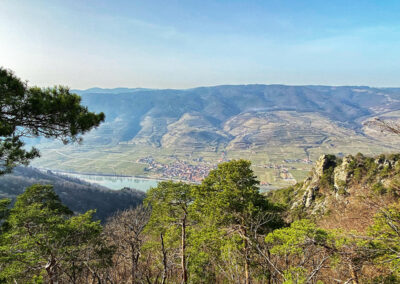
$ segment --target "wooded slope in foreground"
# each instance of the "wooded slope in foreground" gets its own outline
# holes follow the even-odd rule
[[[36,184],[51,184],[54,190],[64,204],[75,213],[83,213],[89,210],[97,209],[94,215],[95,219],[99,219],[103,222],[118,211],[135,207],[143,201],[145,194],[138,190],[127,188],[120,190],[112,190],[99,185],[91,184],[81,180],[63,175],[56,174],[50,171],[45,172],[31,167],[18,167],[10,174],[0,176],[0,198],[9,198],[13,200],[19,195],[23,193],[27,187]]]
[[[199,186],[182,183],[163,182],[148,192],[143,206],[121,212],[113,217],[103,226],[92,220],[92,212],[75,215],[63,204],[50,186],[34,185],[19,196],[14,206],[9,209],[7,200],[1,200],[0,279],[5,283],[236,283],[400,283],[400,205],[399,201],[400,179],[400,155],[381,156],[372,158],[359,154],[341,159],[331,155],[321,156],[307,180],[292,187],[271,192],[266,195],[260,194],[257,181],[248,161],[238,160],[220,164]]]

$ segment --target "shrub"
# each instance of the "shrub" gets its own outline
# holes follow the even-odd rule
[[[379,183],[375,183],[372,187],[373,192],[379,194],[379,195],[383,195],[383,194],[387,193],[388,190],[385,188],[381,182],[377,182]]]

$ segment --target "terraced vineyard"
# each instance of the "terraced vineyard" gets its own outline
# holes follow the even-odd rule
[[[64,146],[43,140],[39,146],[44,149],[42,158],[33,165],[45,168],[87,173],[100,173],[139,176],[161,177],[167,167],[177,167],[176,171],[190,171],[180,164],[212,168],[220,161],[245,157],[253,162],[255,172],[264,186],[282,186],[304,178],[314,161],[322,154],[330,153],[338,155],[355,154],[359,152],[372,155],[384,152],[397,152],[400,145],[400,138],[383,133],[364,123],[377,117],[398,120],[400,113],[400,91],[396,89],[377,89],[365,87],[345,87],[258,85],[242,86],[222,86],[184,90],[148,90],[144,89],[105,91],[81,91],[83,102],[93,110],[106,112],[106,122],[98,129],[85,136],[84,144]],[[154,165],[140,161],[147,157],[154,159]],[[182,173],[183,180],[187,173]]]

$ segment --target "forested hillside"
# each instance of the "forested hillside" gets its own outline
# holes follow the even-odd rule
[[[34,184],[46,184],[53,185],[55,191],[60,197],[62,202],[72,210],[77,213],[83,213],[92,209],[96,209],[95,217],[104,221],[118,211],[135,207],[142,202],[144,196],[143,192],[133,189],[110,190],[110,189],[65,176],[55,174],[49,171],[45,172],[29,167],[17,167],[11,174],[0,176],[0,198],[10,198],[14,200],[19,194],[23,193],[26,188]]]
[[[92,211],[76,216],[63,205],[50,187],[37,185],[29,188],[19,196],[13,208],[7,211],[7,200],[1,201],[0,216],[4,220],[0,233],[0,278],[8,283],[48,282],[53,283],[290,283],[400,283],[399,256],[400,207],[399,199],[400,155],[369,157],[358,154],[341,158],[330,155],[321,156],[307,180],[292,187],[270,192],[267,196],[260,194],[257,180],[247,160],[237,160],[221,164],[207,176],[199,186],[184,183],[164,182],[148,191],[143,206],[121,212],[110,219],[103,227],[91,219]]]

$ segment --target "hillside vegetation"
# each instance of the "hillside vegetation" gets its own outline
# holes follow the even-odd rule
[[[18,167],[11,174],[0,176],[0,198],[11,198],[13,201],[19,195],[23,193],[27,187],[37,184],[45,184],[52,185],[55,191],[60,197],[62,202],[72,210],[77,213],[83,213],[89,210],[97,210],[94,214],[95,218],[104,221],[118,211],[135,207],[142,202],[144,196],[143,192],[132,189],[111,190],[107,188],[92,184],[87,183],[83,181],[65,176],[55,174],[49,171],[47,172],[40,171],[34,168],[26,167]]]
[[[92,219],[93,212],[75,215],[63,205],[50,186],[32,186],[19,196],[13,208],[7,210],[8,200],[0,201],[0,218],[4,219],[0,232],[0,278],[7,283],[90,283],[303,283],[399,283],[400,279],[400,204],[399,199],[400,155],[369,157],[359,154],[342,158],[325,154],[318,160],[309,176],[304,182],[264,195],[260,193],[257,180],[248,161],[238,160],[222,163],[208,175],[200,185],[171,182],[163,182],[148,191],[143,206],[117,213],[103,227]]]
[[[324,155],[319,158],[308,177],[302,182],[291,187],[269,192],[268,196],[276,202],[285,206],[288,213],[287,218],[294,220],[309,215],[321,224],[332,227],[363,232],[373,221],[372,217],[379,209],[397,200],[400,196],[400,154],[380,155],[372,158],[359,153],[354,156],[350,155],[340,158],[333,155]]]

